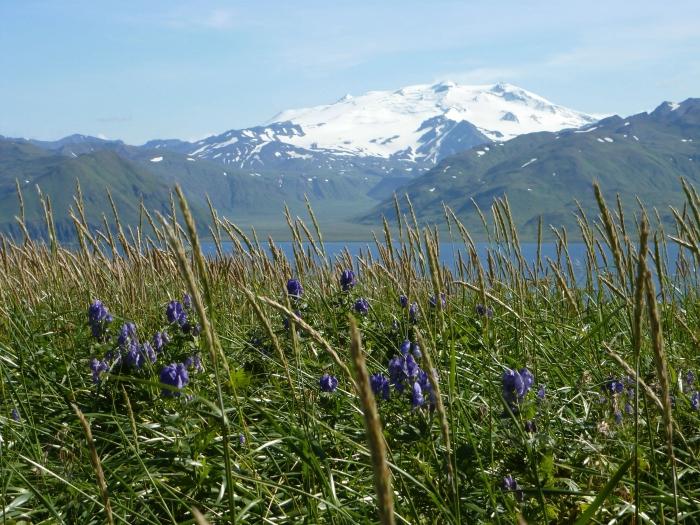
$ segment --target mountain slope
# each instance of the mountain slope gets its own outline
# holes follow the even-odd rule
[[[592,182],[597,179],[606,195],[620,194],[622,202],[634,207],[636,195],[649,206],[655,206],[663,216],[669,217],[668,205],[680,205],[682,198],[679,177],[684,176],[694,183],[700,183],[700,99],[689,99],[680,104],[664,103],[651,113],[643,113],[624,119],[614,116],[578,130],[522,135],[506,142],[479,147],[445,159],[441,163],[400,190],[399,194],[408,193],[418,216],[427,221],[442,221],[442,202],[450,206],[469,227],[481,232],[480,221],[473,205],[472,199],[483,209],[489,209],[494,197],[507,195],[518,226],[533,234],[541,215],[546,224],[566,225],[569,230],[577,226],[573,216],[578,199],[587,213],[597,214],[597,209],[592,190]],[[381,215],[392,216],[394,202],[387,200],[362,219],[375,222]]]
[[[73,239],[74,229],[68,211],[73,204],[76,182],[80,184],[84,199],[87,220],[91,228],[104,229],[102,223],[104,213],[109,223],[113,223],[111,208],[106,191],[111,193],[123,225],[135,225],[139,223],[141,200],[151,212],[167,213],[169,209],[169,188],[146,170],[113,152],[104,150],[69,158],[59,154],[47,155],[28,148],[23,155],[15,155],[13,166],[0,170],[0,231],[17,235],[21,234],[14,219],[20,212],[15,187],[15,177],[20,181],[24,198],[26,224],[31,235],[45,236],[45,228],[43,211],[36,189],[37,185],[43,194],[50,197],[58,236],[65,240]],[[1,153],[7,149],[34,147],[33,145],[15,144],[0,140],[0,158],[7,162],[8,157]],[[202,206],[196,205],[192,207],[196,218],[203,221],[205,217]]]
[[[493,140],[507,140],[523,133],[577,127],[594,122],[597,118],[552,103],[530,92],[508,84],[469,86],[444,82],[439,84],[410,86],[394,91],[373,91],[357,97],[347,96],[330,105],[283,111],[265,125],[241,130],[232,130],[199,141],[189,149],[180,140],[149,141],[147,147],[187,153],[194,158],[211,160],[242,169],[271,169],[297,171],[324,169],[335,171],[355,169],[365,174],[371,172],[386,175],[410,172],[417,175],[447,156]]]

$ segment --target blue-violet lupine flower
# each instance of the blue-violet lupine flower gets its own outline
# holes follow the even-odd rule
[[[409,311],[409,320],[413,323],[417,322],[418,317],[419,313],[419,308],[418,303],[414,302],[410,304]]]
[[[411,395],[411,402],[414,408],[421,406],[424,402],[424,398],[421,386],[416,380],[413,385]]]
[[[187,315],[182,304],[178,301],[174,300],[169,302],[166,308],[166,318],[170,324],[176,323],[181,326],[181,327],[187,323]]]
[[[501,483],[501,486],[504,491],[510,492],[514,492],[517,499],[521,501],[524,499],[524,493],[515,479],[510,475],[504,477]]]
[[[416,359],[421,359],[422,357],[422,353],[419,345],[415,343],[413,343],[411,349],[411,351],[413,355]]]
[[[152,345],[156,352],[161,352],[165,346],[170,341],[169,337],[165,331],[161,332],[156,332],[153,337],[152,341]]]
[[[534,377],[532,373],[526,368],[522,368],[519,372],[523,381],[525,389],[525,395],[529,391],[534,383]]]
[[[400,351],[403,356],[405,356],[409,353],[411,346],[411,342],[408,340],[404,340],[400,347]]]
[[[125,359],[127,364],[135,368],[140,369],[144,362],[144,358],[140,348],[138,344],[134,342],[130,342],[128,348]]]
[[[434,402],[433,393],[433,388],[431,383],[427,372],[419,369],[419,370],[416,376],[417,383],[420,385],[424,397],[428,397],[432,406]]]
[[[482,317],[492,318],[494,314],[494,310],[490,307],[486,307],[485,305],[481,304],[477,304],[475,308],[475,310],[476,314]]]
[[[128,342],[132,341],[137,342],[136,327],[134,323],[128,322],[123,324],[120,330],[119,336],[117,341],[119,346],[125,346]]]
[[[338,379],[334,376],[326,373],[320,378],[319,383],[321,391],[326,392],[333,392],[337,389],[338,383]]]
[[[625,405],[625,413],[629,415],[633,414],[634,410],[633,406],[628,402]]]
[[[618,394],[624,392],[624,385],[622,382],[615,379],[611,379],[606,382],[606,387],[610,393],[614,394]]]
[[[202,365],[201,358],[198,354],[193,355],[195,356],[187,357],[184,364],[187,369],[192,368],[197,372],[203,371],[204,369]]]
[[[112,322],[113,318],[104,305],[100,300],[96,300],[89,306],[88,313],[88,323],[90,324],[93,337],[97,339],[101,339],[106,325]]]
[[[92,373],[92,379],[95,384],[99,383],[101,373],[109,370],[109,366],[106,360],[100,360],[93,358],[90,365]]]
[[[362,298],[359,298],[355,303],[354,308],[355,312],[356,312],[361,315],[366,315],[368,312],[370,307],[369,303],[366,299]]]
[[[616,424],[622,424],[623,420],[623,416],[621,411],[617,410],[616,410],[614,414],[614,416]]]
[[[439,294],[440,302],[440,306],[444,308],[446,305],[446,297],[445,293],[441,293]],[[434,307],[438,306],[438,300],[436,296],[432,295],[429,300],[430,306]]]
[[[287,283],[287,291],[289,296],[300,298],[303,293],[303,288],[299,280],[295,279],[289,279]]]
[[[15,422],[19,422],[21,418],[18,410],[15,406],[11,411],[11,417]]]
[[[546,395],[546,385],[542,384],[541,384],[538,389],[537,393],[537,397],[542,400],[543,399],[545,399]]]
[[[184,308],[188,310],[191,308],[192,304],[192,299],[190,294],[189,293],[185,293],[183,297],[183,301],[182,301]]]
[[[511,369],[506,369],[503,374],[502,379],[503,395],[507,402],[511,405],[517,400],[522,400],[529,390],[534,382],[534,377],[527,368],[523,368],[519,372]]]
[[[355,275],[352,270],[346,270],[341,273],[340,279],[340,284],[343,291],[348,291],[355,286],[356,282]]]
[[[172,363],[163,367],[160,373],[160,381],[162,384],[181,389],[189,383],[189,376],[187,369],[183,363]],[[169,389],[163,389],[162,392],[164,396],[179,396],[181,392],[174,392]]]
[[[370,376],[370,385],[373,392],[376,397],[380,397],[384,399],[384,400],[388,400],[390,395],[390,386],[389,379],[381,373],[377,373]]]
[[[697,411],[700,409],[700,392],[696,391],[691,397],[691,406],[692,410]]]
[[[408,297],[402,294],[399,297],[399,302],[401,307],[403,308],[407,308],[408,306]]]

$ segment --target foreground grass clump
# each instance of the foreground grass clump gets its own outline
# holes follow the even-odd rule
[[[601,204],[600,221],[578,218],[588,255],[576,271],[567,251],[566,232],[558,230],[558,259],[525,261],[505,201],[496,201],[484,225],[493,245],[481,259],[469,234],[448,210],[451,249],[460,250],[453,269],[441,264],[438,234],[401,217],[393,237],[388,226],[373,255],[327,257],[319,227],[312,233],[301,220],[288,219],[294,239],[291,261],[270,239],[266,247],[213,213],[216,256],[204,258],[184,201],[184,228],[164,218],[160,227],[149,217],[152,231],[90,233],[78,207],[75,221],[81,247],[72,251],[57,245],[47,211],[49,244],[3,240],[0,255],[0,441],[2,516],[7,523],[349,523],[604,522],[700,520],[700,397],[698,393],[700,308],[695,267],[700,257],[700,201],[692,188],[687,188],[689,214],[677,213],[677,232],[651,231],[643,209],[632,219]],[[678,256],[667,255],[677,244]]]

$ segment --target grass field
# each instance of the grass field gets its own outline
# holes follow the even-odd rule
[[[566,247],[567,232],[558,230],[559,258],[530,262],[523,259],[505,200],[483,213],[488,239],[498,247],[479,260],[470,234],[452,217],[447,234],[474,255],[457,263],[454,273],[439,265],[438,233],[402,216],[400,230],[377,239],[378,259],[325,258],[322,229],[312,215],[304,222],[289,218],[295,249],[292,261],[273,247],[270,259],[257,239],[221,220],[213,230],[216,242],[233,241],[233,252],[204,259],[185,201],[180,200],[185,221],[178,225],[167,217],[151,217],[157,234],[146,239],[139,231],[89,232],[76,209],[79,248],[68,251],[56,242],[47,209],[48,243],[3,239],[0,254],[0,523],[439,523],[695,523],[700,521],[700,398],[696,376],[700,371],[700,307],[696,266],[700,259],[700,198],[686,185],[687,204],[670,232],[642,210],[610,210],[599,195],[600,217],[580,219],[579,235],[587,245],[586,279],[576,285]],[[682,247],[673,267],[665,254],[672,242]]]

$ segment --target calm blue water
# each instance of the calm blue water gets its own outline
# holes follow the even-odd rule
[[[325,248],[328,256],[332,262],[346,249],[353,258],[371,253],[375,261],[380,256],[374,242],[354,242],[325,242]],[[455,274],[459,252],[464,262],[468,261],[468,253],[463,243],[459,242],[452,243],[444,242],[440,244],[440,261]],[[584,243],[568,243],[568,250],[577,280],[583,278],[585,270],[586,249]],[[556,243],[542,243],[540,256],[544,267],[548,267],[547,258],[557,261]],[[537,259],[537,243],[521,243],[521,250],[525,261],[531,265]],[[477,253],[483,264],[486,265],[487,252],[489,248],[496,249],[507,255],[505,249],[489,243],[476,243]],[[678,254],[678,246],[670,242],[668,246],[669,270],[674,274],[675,264]],[[294,261],[292,241],[274,243],[282,251],[290,262]],[[214,242],[203,243],[202,248],[206,255],[215,256],[216,252]],[[225,253],[233,248],[233,243],[222,243]],[[271,255],[267,244],[261,243],[262,247]],[[612,264],[612,258],[607,254],[608,261]],[[308,242],[304,247],[312,249]],[[650,266],[653,270],[653,263],[649,261]],[[602,259],[598,261],[602,266]]]

